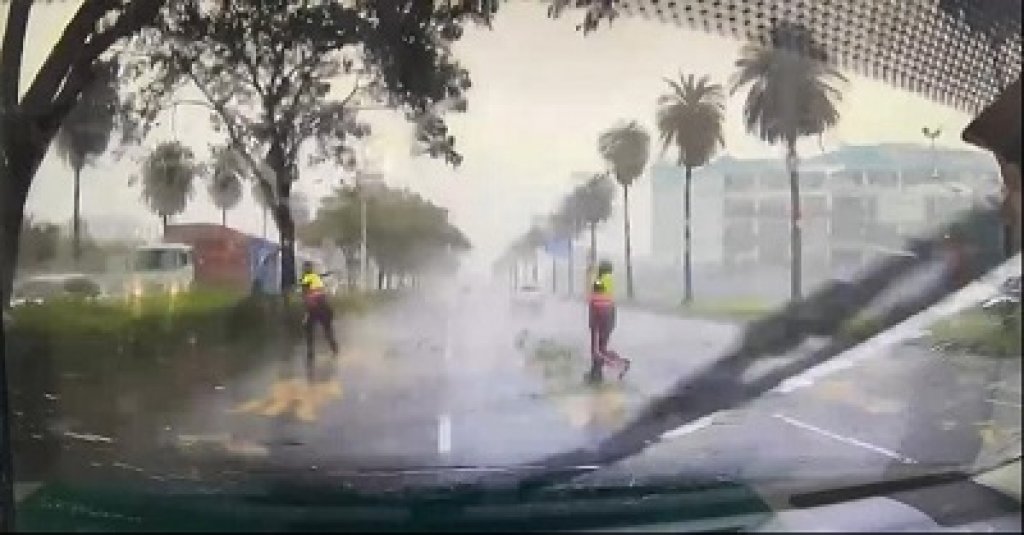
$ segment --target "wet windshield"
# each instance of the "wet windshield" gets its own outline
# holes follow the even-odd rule
[[[187,253],[176,250],[142,250],[135,252],[133,264],[134,269],[138,271],[150,271],[169,270],[183,267],[187,262]]]
[[[905,3],[851,2],[847,8],[814,2],[711,2],[562,1],[374,2],[145,0],[37,2],[1,2],[0,242],[7,429],[13,509],[23,529],[53,529],[52,510],[77,511],[72,493],[109,498],[87,524],[102,529],[156,512],[113,513],[127,496],[154,508],[206,492],[224,496],[229,518],[243,509],[232,498],[257,495],[268,504],[336,503],[333,492],[421,499],[429,489],[606,488],[737,485],[774,504],[761,485],[782,483],[808,491],[942,472],[977,474],[1019,457],[1021,388],[1019,168],[1010,148],[1020,122],[986,126],[988,106],[1020,98],[1020,3],[913,0]],[[16,298],[101,288],[113,297],[23,304]],[[70,286],[33,279],[58,272],[89,277]],[[481,526],[501,526],[501,515],[484,512]]]

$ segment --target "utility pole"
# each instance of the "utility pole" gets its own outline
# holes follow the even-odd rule
[[[923,127],[922,132],[925,137],[929,139],[930,143],[930,150],[933,170],[932,171],[932,178],[937,179],[939,175],[938,172],[935,145],[935,140],[942,134],[942,128],[940,127],[933,129],[927,127]]]

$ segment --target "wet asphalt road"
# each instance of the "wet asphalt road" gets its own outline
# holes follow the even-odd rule
[[[739,326],[622,309],[613,345],[635,363],[625,381],[586,387],[581,378],[588,365],[584,311],[578,303],[549,299],[541,311],[514,309],[501,289],[475,288],[471,291],[439,290],[337,325],[344,349],[335,361],[323,347],[310,367],[301,348],[283,351],[229,382],[181,400],[179,409],[156,420],[139,413],[138,428],[151,430],[97,444],[78,439],[62,460],[65,477],[109,478],[116,473],[160,479],[242,478],[261,473],[332,476],[381,473],[400,478],[435,472],[488,472],[593,444],[623,425],[646,401],[676,381],[713,363],[739,334]],[[687,473],[759,481],[836,477],[846,473],[877,478],[903,465],[946,467],[985,463],[981,457],[1020,447],[1020,362],[950,360],[922,347],[904,345],[863,358],[841,358],[830,373],[792,382],[795,386],[666,434],[644,453],[605,470],[629,478]]]

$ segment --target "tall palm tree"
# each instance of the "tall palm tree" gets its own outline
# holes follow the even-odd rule
[[[169,217],[183,212],[194,192],[194,179],[200,170],[195,161],[193,152],[178,141],[163,142],[153,150],[143,164],[142,177],[142,197],[151,210],[161,217],[163,231],[167,228]]]
[[[98,63],[94,68],[95,77],[93,82],[81,95],[78,102],[63,122],[55,140],[57,155],[72,168],[73,176],[72,256],[76,262],[81,258],[81,188],[80,181],[82,170],[93,163],[95,159],[106,151],[115,122],[118,102],[116,83],[117,64],[112,61]]]
[[[808,30],[799,24],[782,22],[772,30],[772,46],[747,45],[735,64],[738,70],[731,83],[731,95],[743,87],[749,85],[744,108],[744,120],[747,131],[770,143],[783,143],[786,150],[786,164],[790,180],[791,220],[791,294],[794,299],[802,296],[802,244],[797,142],[800,137],[819,135],[839,122],[837,105],[841,98],[839,85],[847,79],[833,67],[827,64],[824,49],[813,41]]]
[[[691,186],[693,169],[706,165],[719,147],[724,146],[723,131],[724,95],[722,85],[710,83],[708,75],[696,80],[692,74],[684,77],[680,73],[680,82],[665,79],[673,91],[658,98],[657,123],[664,150],[674,143],[678,151],[677,165],[685,167],[684,208],[684,301],[690,303],[693,299],[691,236]]]
[[[572,295],[574,291],[575,261],[575,245],[576,239],[586,226],[580,194],[582,186],[576,188],[564,198],[558,212],[554,215],[555,226],[559,234],[563,236],[567,243],[567,282],[567,294]]]
[[[226,215],[227,211],[237,206],[242,197],[242,173],[243,165],[234,152],[227,148],[221,148],[214,151],[214,159],[213,172],[208,185],[208,193],[215,206],[222,211],[222,226],[226,226]]]
[[[590,250],[587,261],[591,268],[596,264],[597,246],[596,227],[611,217],[612,208],[612,199],[614,195],[614,186],[605,173],[595,175],[585,183],[577,188],[574,193],[582,221],[589,230],[590,238]]]
[[[635,121],[622,122],[599,135],[598,142],[598,151],[610,166],[617,182],[622,186],[624,203],[624,228],[627,299],[633,299],[634,293],[629,206],[629,188],[644,171],[649,157],[650,147],[650,137],[646,130]]]

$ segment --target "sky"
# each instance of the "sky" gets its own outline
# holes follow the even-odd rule
[[[536,2],[503,3],[492,29],[470,27],[453,50],[473,76],[467,113],[449,115],[449,123],[465,162],[456,170],[424,157],[411,157],[411,127],[390,111],[365,112],[375,131],[366,149],[389,184],[412,189],[447,209],[476,247],[472,262],[487,263],[529,226],[532,218],[549,213],[577,182],[579,173],[605,169],[595,147],[598,134],[621,119],[635,119],[654,133],[655,100],[666,91],[665,77],[678,77],[680,72],[711,76],[711,80],[727,86],[741,42],[643,19],[620,19],[585,37],[574,29],[579,14],[569,12],[559,20],[547,19],[544,7]],[[822,137],[825,150],[839,145],[891,142],[925,143],[921,127],[943,127],[944,134],[935,142],[941,147],[970,148],[959,141],[959,133],[970,119],[966,114],[883,84],[847,73],[839,125]],[[166,139],[178,139],[205,155],[207,145],[218,141],[202,108],[182,106],[166,116],[143,147],[118,160],[105,155],[83,173],[83,213],[86,218],[105,217],[154,236],[159,220],[141,204],[138,186],[129,185],[146,148]],[[26,210],[39,220],[68,221],[72,210],[71,172],[51,151],[38,172]],[[33,10],[23,71],[26,80],[32,77],[78,3],[69,1],[43,4]],[[726,101],[725,152],[734,157],[781,157],[779,150],[743,132],[741,117],[743,96],[741,92]],[[650,181],[640,179],[631,195],[635,250],[642,256],[650,250]],[[303,170],[296,188],[317,200],[343,179],[340,172],[319,168]],[[247,189],[243,203],[228,215],[229,224],[248,232],[261,233],[262,218]],[[220,222],[219,213],[208,200],[204,184],[198,184],[195,198],[178,222]],[[612,248],[621,242],[621,210],[616,206],[616,216],[603,229],[601,239]],[[817,139],[801,142],[799,152],[808,156],[821,152]],[[6,6],[0,3],[0,12],[5,18]]]

